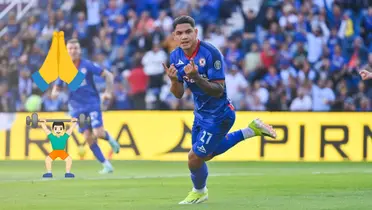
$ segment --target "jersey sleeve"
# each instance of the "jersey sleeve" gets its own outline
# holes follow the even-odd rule
[[[91,63],[88,69],[89,71],[93,73],[93,75],[101,76],[104,70],[95,63]]]
[[[209,79],[209,81],[222,80],[226,79],[225,78],[224,70],[225,66],[224,60],[222,54],[216,49],[211,49],[210,52],[210,56],[208,56],[207,60],[207,64],[208,68],[207,75]]]
[[[174,52],[173,51],[170,55],[170,64],[176,65],[175,66],[177,70],[177,74],[178,82],[183,83],[183,79],[181,74],[180,72],[180,68],[177,68],[176,64],[176,60]]]

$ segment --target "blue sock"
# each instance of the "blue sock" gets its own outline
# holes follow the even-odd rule
[[[245,139],[242,131],[240,130],[233,132],[228,134],[221,142],[212,155],[215,156],[222,154],[234,146],[241,141]]]
[[[201,168],[197,169],[190,169],[191,174],[191,178],[195,189],[198,190],[202,189],[206,186],[206,182],[208,175],[208,168],[205,162],[204,162]]]
[[[97,143],[93,143],[90,147],[91,151],[92,151],[96,158],[99,162],[103,163],[105,162],[105,158],[103,154],[102,153],[102,152]]]
[[[106,130],[105,132],[105,137],[103,139],[112,142],[110,141],[115,141],[115,140]]]

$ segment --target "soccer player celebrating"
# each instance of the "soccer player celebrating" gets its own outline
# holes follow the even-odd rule
[[[100,95],[94,84],[94,75],[100,76],[106,79],[106,90],[103,96],[103,100],[112,98],[113,82],[114,81],[112,73],[107,70],[102,69],[92,62],[81,58],[81,49],[78,40],[72,39],[67,42],[67,51],[79,72],[83,73],[85,77],[79,88],[74,91],[70,91],[69,96],[69,114],[74,118],[78,118],[81,113],[85,114],[85,116],[90,116],[91,120],[91,124],[84,127],[79,127],[79,132],[82,133],[90,148],[98,161],[103,164],[103,170],[100,171],[101,174],[104,174],[113,172],[113,168],[110,162],[106,160],[101,150],[96,141],[96,137],[106,140],[109,142],[114,152],[118,153],[120,149],[120,146],[116,140],[104,129],[102,116]],[[52,96],[57,96],[64,83],[62,80],[58,79],[53,89]]]
[[[170,54],[170,68],[163,64],[167,74],[171,81],[171,92],[178,98],[182,98],[184,91],[184,81],[193,94],[195,108],[194,113],[195,117],[192,129],[192,148],[188,156],[188,166],[191,173],[191,177],[193,184],[193,189],[184,200],[178,204],[196,204],[208,200],[208,191],[206,187],[206,183],[208,175],[208,170],[206,162],[214,157],[222,154],[244,139],[256,136],[268,136],[272,138],[276,138],[276,131],[270,126],[257,119],[253,120],[246,128],[230,133],[228,133],[235,121],[235,113],[234,108],[228,99],[226,93],[224,72],[226,67],[223,60],[223,56],[217,48],[206,42],[197,39],[197,35],[198,31],[195,27],[195,23],[194,19],[188,16],[180,16],[174,20],[173,27],[173,36],[181,45]]]

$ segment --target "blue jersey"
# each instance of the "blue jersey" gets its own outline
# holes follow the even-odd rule
[[[78,112],[93,110],[100,110],[100,103],[101,105],[99,93],[96,88],[94,81],[94,74],[99,76],[103,73],[103,69],[96,64],[88,60],[81,59],[79,64],[77,67],[78,71],[82,72],[85,76],[85,78],[82,82],[79,88],[74,91],[70,91],[69,96],[69,108],[71,111]],[[56,85],[63,86],[64,82],[58,78]]]
[[[210,96],[200,89],[194,82],[187,77],[184,71],[184,67],[188,64],[191,58],[193,58],[194,62],[198,67],[198,71],[201,76],[208,79],[208,81],[225,80],[225,76],[224,72],[225,68],[224,58],[220,51],[212,45],[203,41],[199,41],[196,50],[191,57],[188,57],[181,48],[177,48],[170,54],[170,63],[175,65],[176,69],[178,70],[177,74],[179,82],[184,83],[185,81],[187,87],[192,91],[194,100],[194,112],[196,120],[206,124],[218,122],[222,120],[225,117],[230,104],[226,92],[226,88],[225,88],[222,96],[218,98]]]

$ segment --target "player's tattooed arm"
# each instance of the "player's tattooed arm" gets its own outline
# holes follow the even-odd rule
[[[46,119],[39,119],[40,122],[41,120],[41,126],[44,131],[46,134],[47,135],[51,134],[51,132],[46,125]]]
[[[184,92],[184,88],[183,84],[177,81],[172,81],[171,84],[171,86],[170,90],[173,94],[175,97],[179,99],[183,97]]]
[[[198,66],[194,64],[194,60],[191,60],[189,64],[185,67],[185,72],[186,74],[189,78],[194,80],[196,85],[198,85],[204,92],[213,97],[217,97],[217,98],[222,96],[224,91],[224,84],[225,86],[224,80],[215,81],[211,82],[201,77],[199,73],[198,72]]]
[[[194,80],[195,82],[204,92],[213,97],[217,97],[217,98],[222,96],[224,91],[225,82],[222,80],[215,81],[211,82],[201,77],[202,76],[197,76]]]

